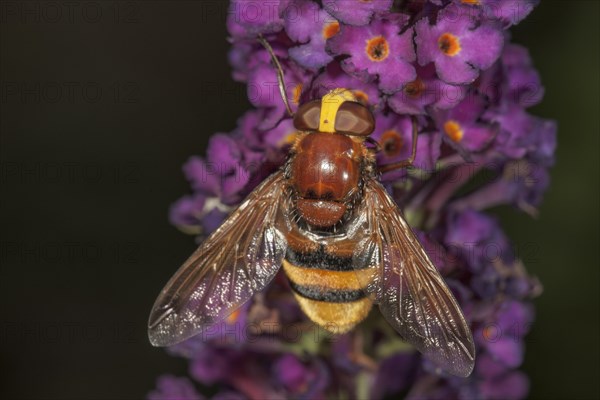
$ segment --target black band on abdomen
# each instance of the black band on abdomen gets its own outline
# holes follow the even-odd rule
[[[357,269],[355,265],[353,265],[353,257],[342,257],[327,253],[322,249],[311,253],[298,252],[290,247],[288,247],[285,258],[292,264],[298,267],[319,269],[333,271],[352,271]]]
[[[366,297],[365,291],[361,290],[340,290],[330,289],[318,286],[311,286],[299,285],[290,280],[290,284],[293,291],[305,298],[313,300],[334,303],[346,303],[360,300]]]

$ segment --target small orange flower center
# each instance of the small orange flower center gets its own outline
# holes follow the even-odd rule
[[[417,78],[417,79],[405,85],[404,89],[404,93],[408,96],[412,98],[416,98],[420,96],[423,92],[425,89],[425,85],[423,81],[419,78]]]
[[[366,52],[368,56],[371,61],[380,62],[386,59],[389,55],[389,46],[387,41],[383,36],[379,36],[371,39],[367,41]]]
[[[493,326],[487,326],[483,329],[482,333],[484,340],[494,342],[499,339],[498,338],[499,336],[499,332],[498,328],[492,325]]]
[[[338,33],[340,29],[340,26],[338,21],[334,21],[325,25],[322,32],[324,39],[328,39],[332,37]]]
[[[387,157],[393,157],[399,155],[402,149],[403,145],[403,139],[401,135],[397,131],[393,130],[389,130],[384,132],[381,138],[382,148],[384,152]]]
[[[303,87],[301,82],[294,87],[293,93],[293,97],[292,101],[296,104],[299,104],[300,98],[302,93],[302,89]]]
[[[451,57],[457,55],[461,50],[460,42],[458,37],[449,33],[443,33],[438,39],[438,46],[443,53]]]
[[[356,98],[358,102],[363,103],[361,104],[367,105],[369,100],[369,96],[363,91],[359,90],[354,90],[352,91]]]
[[[445,122],[444,127],[443,126],[445,132],[451,140],[457,143],[461,141],[464,135],[464,133],[459,123],[453,120],[448,120],[450,121]]]
[[[463,4],[474,5],[480,5],[480,0],[461,0],[461,1]]]
[[[236,322],[240,314],[240,310],[239,309],[235,311],[226,318],[226,322],[231,325],[232,324]]]

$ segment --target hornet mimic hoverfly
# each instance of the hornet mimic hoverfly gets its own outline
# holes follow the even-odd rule
[[[358,102],[350,90],[334,89],[321,99],[302,104],[293,119],[298,134],[285,165],[259,185],[214,233],[198,248],[169,281],[156,300],[149,319],[149,339],[154,346],[173,345],[199,333],[225,318],[266,287],[282,266],[301,309],[316,324],[340,334],[351,330],[366,317],[373,305],[377,304],[384,317],[403,338],[436,364],[454,375],[468,377],[474,366],[475,351],[471,332],[454,297],[402,215],[397,205],[378,180],[378,173],[411,165],[416,152],[417,124],[413,118],[412,155],[407,160],[377,169],[374,149],[365,146],[375,126],[375,119],[369,108]],[[279,68],[280,90],[289,109]],[[274,64],[280,68],[271,50]]]

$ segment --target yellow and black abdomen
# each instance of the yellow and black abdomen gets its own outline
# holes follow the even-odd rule
[[[288,248],[286,258],[283,263],[284,270],[289,279],[292,290],[303,311],[313,322],[330,331],[337,334],[345,333],[353,328],[367,316],[373,304],[373,297],[366,292],[365,288],[371,281],[373,272],[371,269],[353,270],[351,254],[342,249],[336,250],[312,243],[307,246],[303,246],[301,251],[292,242]],[[347,248],[352,245],[347,243],[343,248]]]

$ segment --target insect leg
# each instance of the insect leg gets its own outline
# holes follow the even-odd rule
[[[406,159],[398,162],[385,165],[378,168],[381,173],[387,172],[398,169],[408,167],[412,165],[415,159],[417,146],[417,140],[418,130],[416,117],[412,116],[412,146],[411,155]]]
[[[283,71],[280,63],[271,46],[265,38],[261,35],[259,35],[258,40],[269,53],[270,55],[276,71],[278,81],[279,91],[288,113],[290,117],[293,117],[294,115],[289,104],[287,95],[286,90]]]
[[[364,141],[374,146],[373,150],[375,153],[379,153],[382,149],[381,145],[374,139],[370,137],[367,137]]]

